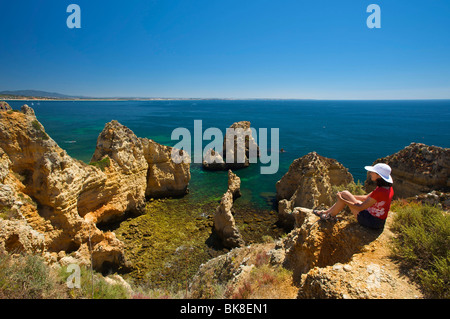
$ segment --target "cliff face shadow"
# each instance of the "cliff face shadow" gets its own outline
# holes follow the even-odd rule
[[[346,263],[350,261],[354,254],[361,252],[362,248],[374,241],[382,234],[383,229],[379,230],[370,229],[360,225],[355,221],[350,221],[346,220],[342,221],[338,220],[335,225],[325,222],[319,221],[319,226],[323,233],[322,247],[319,252],[316,266],[322,267],[335,264],[336,263]],[[340,228],[339,223],[343,223]]]
[[[335,222],[322,221],[318,219],[310,220],[293,232],[297,233],[293,247],[290,249],[286,257],[285,266],[294,271],[294,282],[299,283],[301,279],[301,275],[306,273],[311,269],[315,267],[321,267],[331,266],[337,263],[348,263],[355,254],[362,252],[363,248],[373,242],[383,233],[383,229],[379,230],[373,230],[362,226],[351,216],[346,216],[339,219]]]

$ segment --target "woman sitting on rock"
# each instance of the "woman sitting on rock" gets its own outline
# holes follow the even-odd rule
[[[329,209],[325,211],[315,211],[313,212],[323,220],[331,220],[347,206],[348,206],[355,217],[362,226],[377,229],[383,229],[389,210],[391,202],[394,194],[392,186],[393,182],[391,175],[391,168],[386,164],[379,163],[373,166],[366,166],[365,169],[369,172],[371,180],[377,183],[377,187],[374,191],[367,195],[354,195],[347,191],[337,193],[337,202]]]

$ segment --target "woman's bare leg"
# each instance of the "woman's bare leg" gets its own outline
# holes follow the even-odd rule
[[[337,202],[329,209],[324,212],[329,214],[334,217],[338,214],[345,208],[346,204],[346,203],[339,198],[338,198]],[[361,202],[355,198],[353,194],[352,194],[348,191],[343,191],[342,193],[341,191],[341,196],[348,201],[355,204]],[[357,213],[358,212],[353,212],[353,209],[352,212],[356,217]]]

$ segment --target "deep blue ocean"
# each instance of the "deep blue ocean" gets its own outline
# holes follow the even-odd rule
[[[212,127],[220,128],[224,132],[234,122],[245,120],[251,122],[251,126],[257,130],[261,128],[279,128],[279,147],[286,151],[279,154],[279,168],[276,174],[264,175],[260,173],[261,163],[253,164],[248,168],[234,171],[241,178],[242,198],[263,208],[268,205],[267,198],[274,195],[276,182],[285,174],[293,160],[313,151],[323,156],[336,159],[349,169],[356,181],[364,182],[366,176],[365,165],[370,165],[377,159],[397,152],[413,142],[417,142],[444,147],[450,147],[450,100],[386,101],[260,100],[162,100],[152,101],[7,101],[15,109],[20,109],[20,105],[27,104],[33,108],[39,121],[43,124],[47,133],[71,156],[88,163],[95,149],[97,137],[108,121],[115,120],[128,127],[139,137],[151,138],[159,143],[172,146],[180,141],[171,139],[172,130],[181,127],[192,131],[192,146],[194,135],[194,120],[202,120],[203,130]],[[191,164],[190,196],[194,198],[209,196],[220,198],[227,188],[227,173],[203,171],[201,164]],[[205,140],[203,148],[211,141]]]

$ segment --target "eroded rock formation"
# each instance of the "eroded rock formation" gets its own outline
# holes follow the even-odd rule
[[[251,125],[249,121],[234,122],[227,130],[223,142],[223,150],[222,154],[210,149],[207,152],[203,160],[203,168],[210,170],[215,170],[238,169],[248,167],[251,159],[259,157],[259,148],[252,134]]]
[[[175,185],[186,192],[189,179],[189,167],[183,167],[180,173],[174,172],[168,173],[172,167],[166,168],[167,174],[159,176],[160,181],[158,185],[149,183],[148,174],[149,166],[167,165],[150,161],[153,150],[146,146],[126,127],[115,121],[106,124],[97,141],[97,146],[90,165],[72,158],[49,137],[35,116],[34,111],[27,106],[22,106],[22,112],[1,112],[0,117],[0,209],[5,218],[0,219],[0,236],[4,241],[0,249],[8,252],[25,251],[34,245],[28,242],[35,239],[35,245],[48,261],[55,262],[62,260],[69,254],[80,263],[89,265],[92,261],[94,268],[101,270],[103,266],[127,267],[123,245],[112,232],[104,232],[97,228],[97,224],[119,218],[126,212],[141,213],[145,207],[145,195],[155,187],[156,192],[161,191],[157,186],[166,185],[163,194],[168,194],[176,188],[166,187],[180,174],[184,177]],[[13,230],[15,224],[17,231]]]
[[[171,147],[159,144],[150,139],[144,138],[139,138],[143,146],[144,156],[148,164],[147,179],[147,185],[145,193],[147,197],[164,197],[185,195],[188,191],[188,186],[190,179],[190,155],[182,150],[175,150]],[[174,163],[172,156],[178,157]]]
[[[232,210],[234,199],[239,196],[240,192],[240,180],[230,169],[229,171],[228,188],[224,195],[223,195],[214,215],[214,229],[216,233],[220,238],[224,246],[230,248],[238,247],[244,245],[244,242],[238,229],[236,226]]]
[[[353,177],[343,165],[335,160],[318,155],[315,151],[304,156],[293,161],[289,168],[288,172],[276,183],[278,206],[278,211],[280,216],[280,220],[286,224],[292,224],[293,220],[290,214],[294,207],[303,207],[314,208],[320,205],[329,206],[333,204],[333,195],[332,186],[346,185],[353,181]]]
[[[11,106],[6,102],[2,101],[0,101],[0,111],[7,111],[12,110]]]
[[[237,199],[237,198],[241,197],[240,185],[241,183],[240,179],[236,174],[231,171],[233,170],[229,170],[228,173],[228,190],[230,190],[233,196],[233,199]]]
[[[323,203],[329,205],[332,185],[349,184],[353,178],[342,165],[333,160],[324,158],[313,152],[294,162],[285,176],[276,184],[280,211],[286,212],[284,218],[289,219],[294,229],[285,237],[272,243],[251,245],[234,249],[225,255],[213,259],[202,265],[194,279],[191,288],[191,295],[202,299],[204,291],[217,286],[226,287],[222,297],[230,297],[233,293],[243,291],[252,295],[252,272],[262,263],[267,263],[272,270],[278,267],[286,268],[292,271],[293,283],[291,287],[297,289],[296,298],[362,299],[367,298],[423,298],[422,294],[416,285],[410,282],[401,272],[398,265],[392,259],[390,244],[394,234],[390,231],[395,212],[391,212],[383,230],[371,230],[360,225],[351,214],[341,214],[336,222],[321,221],[310,209]],[[309,208],[301,207],[302,204],[307,204]],[[228,195],[229,202],[232,195]]]
[[[284,266],[294,271],[294,281],[298,282],[300,287],[297,298],[325,298],[354,299],[377,298],[418,298],[422,295],[415,285],[411,284],[400,272],[398,266],[390,258],[391,252],[387,244],[393,236],[388,223],[383,231],[376,231],[365,228],[359,225],[351,215],[344,216],[336,223],[326,223],[319,221],[319,217],[313,214],[312,210],[298,207],[294,211],[297,227],[281,242],[278,248],[284,250],[285,256],[283,262]]]
[[[293,214],[295,221],[295,227],[285,238],[269,243],[257,244],[233,249],[229,253],[210,260],[201,266],[191,285],[191,296],[195,298],[204,298],[206,293],[220,286],[225,291],[221,297],[230,298],[235,292],[244,291],[252,298],[257,291],[253,291],[252,284],[256,277],[253,270],[271,279],[269,271],[261,271],[265,266],[271,269],[286,268],[293,272],[293,281],[290,287],[283,286],[283,290],[272,292],[268,298],[296,298],[365,299],[377,299],[419,298],[423,297],[417,286],[413,284],[401,273],[398,265],[392,260],[389,243],[393,235],[390,229],[390,223],[386,224],[384,231],[375,231],[361,227],[351,215],[341,216],[338,222],[332,223],[322,221],[307,208],[295,207]],[[270,287],[281,284],[272,279]],[[296,291],[292,297],[291,290]]]
[[[115,121],[111,121],[105,125],[97,140],[97,146],[90,163],[98,167],[97,172],[106,174],[106,180],[102,189],[96,188],[97,192],[94,192],[97,198],[88,197],[89,193],[79,195],[78,212],[87,220],[91,220],[95,223],[103,222],[107,222],[111,219],[119,218],[126,212],[139,213],[143,212],[145,205],[145,194],[147,183],[147,173],[148,165],[144,155],[143,147],[136,135],[128,128]],[[95,203],[100,207],[94,210],[88,203]]]
[[[394,182],[394,194],[395,198],[406,198],[434,191],[438,191],[446,193],[450,193],[450,149],[434,146],[430,146],[420,143],[411,143],[410,145],[396,153],[383,158],[378,159],[372,164],[381,163],[387,163],[392,169],[392,175]],[[367,179],[365,185],[368,191],[373,190],[375,186],[371,184]]]

